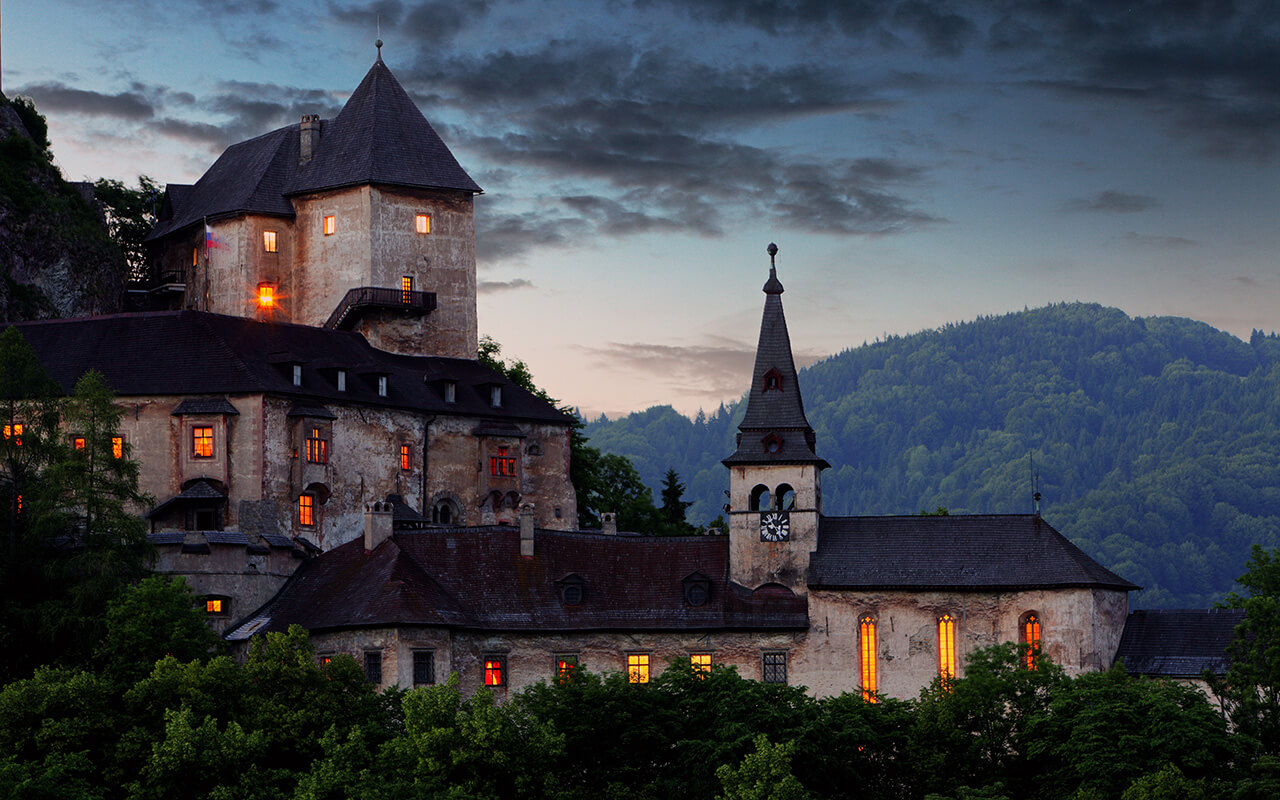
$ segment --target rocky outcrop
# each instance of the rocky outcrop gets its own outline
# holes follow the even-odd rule
[[[46,143],[35,140],[12,103],[0,94],[0,322],[95,315],[121,311],[124,301],[126,272],[124,257],[108,235],[101,211],[86,199],[82,189],[65,181],[47,156]]]

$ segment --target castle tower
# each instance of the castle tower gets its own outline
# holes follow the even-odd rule
[[[736,452],[722,462],[730,469],[730,567],[732,580],[752,589],[769,582],[780,583],[799,593],[805,590],[810,553],[816,548],[821,502],[820,471],[830,465],[815,453],[815,435],[805,415],[781,300],[783,289],[773,262],[778,246],[769,244],[770,276],[763,288],[766,297],[746,413],[739,427]]]

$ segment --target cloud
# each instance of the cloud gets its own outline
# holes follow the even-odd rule
[[[506,291],[515,289],[532,288],[533,284],[529,281],[525,279],[514,279],[507,281],[478,281],[477,286],[477,292],[480,294],[487,294]]]
[[[587,228],[585,221],[538,211],[536,212],[496,213],[490,212],[477,215],[477,259],[483,267],[485,263],[520,257],[535,247],[565,246],[577,235]]]
[[[149,119],[155,115],[156,107],[143,91],[134,90],[113,94],[109,94],[72,88],[58,82],[29,84],[14,90],[15,94],[31,97],[43,113],[56,112],[102,116],[134,121]]]
[[[1173,236],[1165,236],[1145,235],[1134,232],[1126,232],[1120,237],[1124,242],[1135,245],[1159,249],[1177,249],[1200,246],[1200,242],[1188,238]]]
[[[458,0],[403,3],[398,0],[378,0],[369,3],[357,4],[329,3],[329,10],[332,16],[341,23],[357,30],[372,32],[374,25],[380,25],[383,31],[399,40],[436,44],[450,42],[460,33],[483,19],[490,11],[490,3],[485,0]]]
[[[1147,211],[1159,207],[1161,203],[1155,198],[1150,196],[1127,193],[1115,190],[1104,190],[1091,197],[1070,199],[1063,206],[1063,210],[1075,212],[1100,212],[1129,213]]]

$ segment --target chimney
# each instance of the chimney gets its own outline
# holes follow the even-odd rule
[[[366,552],[370,552],[377,548],[380,544],[390,538],[393,532],[392,504],[388,502],[374,502],[366,507],[364,521],[364,548]]]
[[[617,535],[616,512],[605,512],[601,514],[602,532],[606,535]]]
[[[305,165],[312,159],[320,137],[320,116],[313,114],[308,114],[301,117],[300,130],[300,146],[299,165]]]
[[[530,503],[526,503],[520,506],[519,513],[520,555],[525,558],[532,558],[534,554],[534,506]]]

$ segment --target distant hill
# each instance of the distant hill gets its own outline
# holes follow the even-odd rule
[[[1203,323],[1172,317],[1131,318],[1119,310],[1086,304],[1064,304],[944,327],[844,351],[799,373],[807,414],[818,435],[818,452],[833,465],[823,476],[824,511],[831,515],[912,513],[944,507],[955,513],[1027,512],[1032,509],[1031,457],[1039,476],[1046,519],[1107,567],[1147,588],[1134,599],[1142,607],[1205,607],[1229,592],[1253,542],[1274,548],[1280,541],[1280,337],[1256,331],[1247,343]],[[687,482],[691,521],[707,521],[720,513],[729,476],[718,460],[729,453],[742,409],[740,403],[692,421],[663,406],[612,421],[596,420],[585,428],[594,446],[632,458],[647,484],[655,487],[670,466]]]

